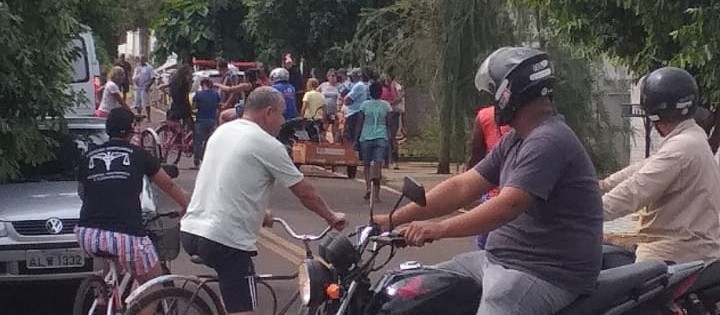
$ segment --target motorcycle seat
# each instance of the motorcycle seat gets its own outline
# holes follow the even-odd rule
[[[712,286],[718,286],[720,283],[720,260],[717,260],[710,263],[701,273],[699,277],[687,291],[688,292],[694,292],[706,289]]]
[[[577,314],[598,314],[613,307],[629,300],[634,299],[645,292],[664,284],[663,280],[668,278],[667,270],[667,266],[664,262],[660,261],[651,260],[618,267],[601,271],[598,277],[596,289],[588,295],[581,296],[558,314],[564,315]]]

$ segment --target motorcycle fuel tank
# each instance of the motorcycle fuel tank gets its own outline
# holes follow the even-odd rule
[[[367,314],[398,315],[433,315],[437,314],[450,315],[458,315],[475,314],[477,310],[481,296],[481,288],[475,280],[453,272],[406,263],[400,270],[391,271],[385,275],[378,284],[368,310]]]

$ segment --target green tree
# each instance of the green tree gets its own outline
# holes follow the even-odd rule
[[[20,165],[25,164],[38,165],[51,157],[51,149],[56,143],[41,133],[38,128],[39,123],[47,117],[61,117],[74,99],[67,91],[67,85],[70,74],[70,62],[73,55],[68,46],[71,36],[79,32],[80,25],[75,17],[77,0],[63,0],[49,1],[39,5],[32,1],[14,0],[0,2],[0,53],[0,181],[17,178]]]
[[[405,82],[427,88],[440,105],[440,145],[438,173],[450,173],[450,162],[462,162],[465,158],[465,149],[468,121],[479,104],[478,93],[474,86],[475,71],[485,56],[500,46],[512,44],[515,39],[512,22],[503,0],[443,0],[405,1],[401,0],[387,7],[365,12],[357,30],[355,40],[344,50],[361,63],[369,62],[383,68],[393,66]],[[366,51],[373,52],[369,59]]]
[[[161,8],[165,1],[153,0],[119,0],[121,7],[121,21],[124,21],[120,28],[122,31],[135,30],[139,30],[140,44],[140,54],[144,56],[149,57],[150,28],[157,19],[162,16]]]
[[[505,1],[479,0],[466,1],[442,0],[405,1],[401,0],[390,6],[364,12],[353,41],[344,47],[345,57],[355,62],[372,64],[381,69],[393,67],[405,84],[429,91],[440,106],[439,160],[438,173],[448,173],[450,161],[459,162],[464,160],[466,139],[475,110],[483,103],[487,104],[489,100],[480,98],[473,81],[475,72],[479,65],[490,52],[504,45],[526,45],[530,43],[548,51],[555,62],[556,75],[555,104],[585,145],[600,171],[604,171],[616,167],[612,142],[616,129],[609,124],[607,116],[595,97],[595,77],[600,77],[596,61],[573,54],[575,48],[562,42],[558,37],[541,31],[545,26],[538,24],[540,11],[533,11],[522,5],[510,6]]]
[[[76,11],[74,14],[81,23],[88,26],[92,31],[96,47],[96,52],[100,64],[106,66],[112,63],[117,52],[117,47],[120,37],[126,29],[122,17],[124,16],[121,4],[116,0],[77,0]]]
[[[361,8],[377,8],[390,4],[392,0],[243,0],[249,10],[245,23],[257,46],[260,59],[271,64],[278,64],[282,54],[288,52],[304,59],[310,67],[318,67],[337,66],[332,49],[338,43],[342,43],[352,38],[358,21]]]
[[[154,23],[159,45],[155,53],[156,57],[163,58],[175,52],[180,60],[188,62],[192,57],[205,58],[213,58],[217,56],[233,59],[253,60],[255,56],[252,43],[242,24],[242,19],[247,13],[247,9],[241,1],[219,0],[193,1],[189,0],[164,0],[161,12],[161,18]]]
[[[714,109],[714,130],[709,138],[714,151],[720,142],[720,114],[717,109],[720,101],[720,90],[716,88],[720,82],[720,65],[717,61],[720,44],[720,3],[712,0],[687,0],[665,1],[637,0],[596,1],[518,0],[536,8],[547,15],[551,31],[571,43],[580,45],[586,55],[605,54],[633,71],[637,78],[654,69],[664,66],[677,66],[685,69],[694,74],[700,87],[703,106]]]

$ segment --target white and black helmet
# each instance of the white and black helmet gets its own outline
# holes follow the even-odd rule
[[[688,117],[692,116],[695,112],[698,104],[699,96],[698,88],[695,80],[690,73],[682,69],[674,67],[664,67],[651,72],[640,80],[640,104],[644,111],[647,117],[654,121],[658,121],[666,119],[668,115],[672,115],[678,112],[683,116]]]
[[[289,77],[290,77],[288,70],[284,68],[276,68],[271,71],[271,72],[269,76],[270,80],[274,83],[281,81],[289,81]]]
[[[507,125],[512,121],[518,108],[541,96],[552,96],[554,79],[554,73],[548,55],[544,52],[530,47],[504,47],[495,51],[486,58],[480,67],[475,77],[476,88],[481,92],[486,92],[493,96],[495,111],[495,120],[498,125]]]

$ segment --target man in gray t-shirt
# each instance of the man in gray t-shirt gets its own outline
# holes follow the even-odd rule
[[[488,155],[473,168],[438,185],[427,193],[427,206],[407,205],[393,215],[392,222],[396,224],[411,223],[401,231],[409,245],[421,246],[425,243],[445,238],[470,236],[491,231],[484,251],[462,254],[438,266],[474,278],[483,289],[477,314],[554,314],[567,306],[581,294],[589,292],[594,286],[600,269],[602,232],[602,203],[596,174],[590,159],[578,138],[555,111],[551,99],[554,73],[546,53],[530,48],[507,47],[497,50],[486,59],[478,71],[475,82],[478,89],[494,95],[495,119],[499,126],[508,125],[513,128]],[[499,195],[467,212],[441,221],[419,221],[450,214],[495,187],[500,187]],[[388,216],[376,216],[377,222],[387,228],[389,221]]]

